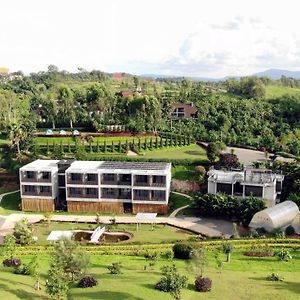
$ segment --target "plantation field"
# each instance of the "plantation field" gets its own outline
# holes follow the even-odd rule
[[[251,258],[244,256],[241,252],[235,251],[229,264],[224,262],[223,270],[219,272],[212,252],[207,252],[208,264],[204,269],[204,276],[212,278],[212,291],[207,293],[199,293],[194,290],[194,275],[185,261],[175,260],[171,261],[161,258],[151,269],[144,257],[130,256],[105,255],[91,256],[88,273],[96,277],[99,284],[95,288],[80,289],[73,285],[68,294],[68,299],[77,300],[87,299],[112,300],[120,299],[129,300],[148,300],[159,299],[172,300],[169,294],[154,289],[154,285],[160,278],[160,268],[164,265],[175,264],[181,274],[188,276],[189,284],[187,288],[182,290],[182,300],[189,300],[203,299],[246,300],[258,299],[262,300],[273,299],[290,300],[299,299],[300,287],[299,283],[300,269],[300,252],[292,252],[293,260],[288,262],[279,261],[276,257],[268,258]],[[20,299],[51,299],[46,296],[44,282],[49,263],[49,257],[45,255],[39,255],[40,271],[40,278],[42,285],[42,289],[39,293],[33,289],[34,280],[30,276],[16,275],[6,268],[0,265],[0,299],[7,299],[11,300]],[[108,274],[107,267],[113,262],[119,262],[123,265],[122,274],[116,275]],[[266,277],[272,272],[277,272],[284,278],[284,282],[275,282],[267,281]],[[28,262],[30,257],[20,257],[24,262]],[[222,254],[220,258],[224,261],[226,256]]]
[[[298,96],[300,96],[300,89],[298,88],[294,88],[277,85],[267,85],[266,88],[266,97],[267,99],[271,99],[278,98],[286,94]]]
[[[143,136],[125,137],[123,136],[119,137],[115,136],[117,137],[92,137],[92,141],[93,143],[98,141],[99,143],[103,143],[106,141],[107,143],[111,143],[112,141],[117,142],[121,141],[122,143],[126,143],[126,139],[128,142],[132,142],[133,140],[137,143],[139,139],[143,142],[146,140],[150,141],[151,137],[154,141],[155,140],[156,136]],[[74,143],[75,141],[75,137],[54,137],[48,136],[50,137],[35,137],[34,139],[37,143],[46,145],[48,140],[48,143],[52,144],[53,142],[57,144],[60,144],[61,142],[66,145],[69,143]]]
[[[200,160],[207,161],[206,151],[201,147],[196,144],[192,144],[184,147],[176,148],[162,149],[162,150],[147,152],[145,153],[144,157],[148,158],[163,159],[183,159]]]
[[[171,226],[157,225],[153,226],[153,231],[151,225],[143,224],[137,229],[135,224],[117,224],[112,226],[108,226],[107,228],[111,228],[111,231],[124,231],[129,232],[134,235],[129,241],[124,241],[120,244],[133,243],[167,243],[176,241],[181,240],[186,240],[191,237],[196,235],[192,233]],[[52,230],[93,230],[98,226],[95,224],[87,224],[65,223],[61,223],[53,222],[49,225],[44,223],[38,223],[33,225],[34,235],[38,237],[38,244],[43,245],[50,243],[45,240]]]

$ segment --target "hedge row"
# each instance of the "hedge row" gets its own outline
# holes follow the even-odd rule
[[[153,244],[131,245],[100,245],[96,246],[92,245],[85,245],[81,247],[91,255],[118,255],[139,256],[143,256],[147,253],[159,253],[163,255],[172,249],[174,244],[168,243],[166,244]],[[281,238],[283,239],[268,238],[256,239],[250,238],[246,239],[230,240],[236,249],[248,249],[254,246],[262,247],[267,246],[274,248],[290,248],[296,250],[300,250],[300,239],[295,239]],[[55,249],[50,245],[32,245],[28,246],[17,246],[16,256],[23,256],[39,254],[49,254]],[[209,241],[193,242],[189,243],[195,247],[204,247],[209,250],[213,250],[221,247],[225,240],[211,240]]]
[[[64,143],[62,139],[60,143],[56,143],[56,141],[51,142],[51,138],[47,139],[46,144],[37,142],[34,143],[33,151],[35,155],[45,154],[50,153],[76,153],[79,151],[83,151],[89,153],[123,153],[128,150],[132,150],[136,152],[140,152],[150,150],[161,149],[167,147],[178,147],[190,145],[192,141],[190,137],[179,135],[167,135],[164,137],[159,137],[159,136],[148,138],[135,140],[135,139],[123,141],[109,141],[99,142],[100,141],[93,142],[91,138],[87,144],[83,144],[79,139],[80,138],[75,138],[74,142],[68,141],[70,142]]]

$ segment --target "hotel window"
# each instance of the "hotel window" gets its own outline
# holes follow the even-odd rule
[[[36,187],[34,186],[29,185],[25,185],[24,188],[24,192],[29,193],[34,193],[36,189]]]
[[[71,176],[71,180],[74,181],[81,181],[81,177],[82,175],[78,173],[72,173]]]
[[[50,178],[50,172],[42,172],[41,175],[42,175],[41,178],[45,180],[49,180]]]
[[[96,174],[87,174],[87,181],[92,182],[94,182],[98,179],[97,178]]]
[[[114,181],[115,179],[115,174],[103,174],[103,180],[106,181]]]
[[[39,189],[40,189],[40,193],[50,193],[51,189],[50,190],[50,186],[40,186]]]

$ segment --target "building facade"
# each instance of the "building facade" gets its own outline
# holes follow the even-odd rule
[[[255,197],[264,199],[268,207],[274,206],[279,198],[281,193],[284,176],[280,174],[273,174],[270,170],[252,169],[246,169],[242,171],[228,171],[211,169],[208,173],[208,194],[214,194],[221,192],[231,196],[240,197],[248,197],[252,195]]]
[[[188,104],[186,103],[174,103],[171,108],[171,110],[170,115],[171,119],[175,119],[193,118],[197,118],[197,115],[198,111],[193,102]]]
[[[79,161],[71,160],[52,161],[38,160],[25,166],[20,169],[20,180],[22,204],[22,209],[26,211],[41,211],[66,210],[72,212],[99,212],[122,213],[130,212],[134,213],[143,212],[156,212],[162,214],[167,213],[169,195],[170,193],[171,171],[171,163],[148,162]],[[47,184],[48,187],[44,193],[44,183],[39,180],[35,180],[43,175],[48,166],[51,170]],[[27,181],[33,179],[33,181]]]

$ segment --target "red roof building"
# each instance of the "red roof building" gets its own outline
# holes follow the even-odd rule
[[[171,108],[171,110],[170,117],[174,119],[189,118],[197,118],[197,113],[198,111],[193,102],[188,104],[186,103],[174,103]]]
[[[122,80],[123,79],[123,75],[120,73],[113,73],[112,76],[113,79]]]

